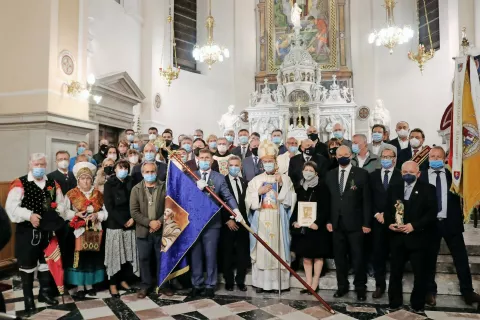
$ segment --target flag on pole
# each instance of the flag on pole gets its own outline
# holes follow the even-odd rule
[[[480,135],[479,131],[480,115],[480,84],[473,56],[455,58],[454,102],[451,142],[451,154],[450,159],[453,176],[452,191],[460,195],[463,199],[464,220],[468,221],[471,213],[476,206],[480,204]]]
[[[159,271],[158,282],[159,287],[166,281],[176,277],[188,271],[189,267],[185,256],[188,251],[193,245],[201,233],[220,208],[211,200],[209,196],[198,189],[195,183],[174,164],[170,160],[169,164],[167,178],[167,195],[165,201],[165,207]]]

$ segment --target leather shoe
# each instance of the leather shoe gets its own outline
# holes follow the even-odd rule
[[[225,284],[225,289],[228,291],[233,291],[234,289],[233,285],[229,284],[227,284],[226,286]]]
[[[339,298],[342,297],[348,293],[348,290],[340,290],[340,289],[336,291],[334,295],[335,298]]]
[[[466,304],[471,305],[476,302],[479,303],[479,307],[480,305],[480,295],[474,292],[472,292],[465,295],[464,294],[464,299]]]
[[[192,288],[192,291],[191,289],[190,295],[192,298],[196,298],[197,296],[201,296],[201,295],[203,291],[202,289],[198,288]]]
[[[137,297],[140,299],[144,299],[147,295],[147,291],[146,289],[142,289],[137,293]]]
[[[248,290],[247,289],[246,285],[242,284],[237,284],[237,286],[239,290],[244,292]]]
[[[430,306],[436,306],[436,296],[434,294],[430,293],[428,293],[426,297],[425,303]]]
[[[385,292],[385,289],[383,288],[377,287],[375,291],[372,295],[372,298],[377,299],[381,298]]]
[[[205,292],[205,297],[212,299],[215,297],[214,289],[212,288],[207,288]]]
[[[159,291],[160,293],[165,295],[169,297],[173,296],[174,295],[174,291],[170,288],[166,287],[167,288],[161,288]]]
[[[357,299],[360,301],[365,301],[366,299],[366,291],[362,290],[361,291],[357,291]]]

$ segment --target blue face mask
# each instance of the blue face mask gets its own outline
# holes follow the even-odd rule
[[[415,175],[411,174],[406,174],[402,176],[403,179],[407,184],[411,184],[415,182],[417,178]]]
[[[238,167],[230,166],[229,169],[229,174],[234,177],[237,177],[239,175],[240,171],[240,167]]]
[[[217,147],[217,142],[210,142],[209,144],[209,148],[212,149],[216,149]]]
[[[155,153],[151,152],[147,152],[143,155],[145,156],[145,160],[148,161],[154,161],[155,159]]]
[[[226,138],[226,140],[231,143],[233,142],[234,138],[233,136],[228,135],[224,137]]]
[[[77,151],[77,155],[83,154],[83,152],[87,149],[84,147],[78,147]]]
[[[334,137],[338,139],[343,139],[343,131],[339,130],[337,132],[336,130],[333,134]]]
[[[278,145],[280,144],[282,139],[280,138],[282,137],[275,136],[277,137],[273,137],[272,140],[273,143]]]
[[[263,165],[265,172],[269,173],[273,172],[275,168],[275,164],[273,163],[263,163]]]
[[[352,147],[352,152],[355,152],[353,153],[358,154],[360,151],[359,145],[357,144],[353,144]]]
[[[429,162],[430,168],[435,169],[440,169],[444,167],[444,161],[442,160],[430,160]]]
[[[240,136],[238,139],[240,144],[244,145],[248,143],[248,137],[246,136]]]
[[[298,151],[298,147],[296,146],[290,146],[289,148],[289,152],[294,153],[296,153]]]
[[[393,163],[394,162],[390,159],[381,159],[381,162],[382,168],[386,169],[390,169],[392,167]]]
[[[210,169],[210,161],[200,160],[199,163],[199,169],[204,171],[208,171],[206,170]]]
[[[187,151],[187,153],[190,153],[192,150],[192,146],[189,144],[185,144],[181,147]]]
[[[372,134],[372,140],[375,142],[379,142],[383,140],[383,135],[384,134],[375,132],[373,133]]]
[[[126,178],[128,175],[128,171],[126,170],[119,170],[116,174],[116,175],[118,179],[122,179],[122,180]]]
[[[143,176],[145,181],[151,183],[155,181],[156,179],[156,174],[144,174]]]
[[[138,151],[139,150],[139,146],[138,143],[133,143],[132,146],[134,149]]]
[[[45,173],[45,168],[33,168],[32,171],[32,175],[36,178],[40,178],[44,177]]]

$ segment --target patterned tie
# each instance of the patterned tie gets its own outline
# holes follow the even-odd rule
[[[437,174],[436,181],[436,192],[438,208],[438,212],[441,212],[442,210],[442,187],[440,173],[442,172],[440,171],[439,170],[434,172]]]
[[[414,156],[418,153],[419,150],[418,149],[414,149],[413,157]]]
[[[203,175],[202,179],[205,181],[207,181],[207,172],[203,172],[202,175]]]
[[[342,170],[341,171],[341,175],[340,179],[339,186],[340,195],[342,196],[344,192],[344,184],[345,172],[346,170],[344,169]]]
[[[384,175],[383,184],[384,189],[387,190],[388,188],[389,183],[388,176],[388,175],[390,171],[388,170],[386,170]]]
[[[242,147],[242,159],[244,159],[246,154],[246,148],[244,147]]]
[[[404,200],[408,201],[410,198],[411,193],[412,189],[412,185],[407,185],[405,189]]]

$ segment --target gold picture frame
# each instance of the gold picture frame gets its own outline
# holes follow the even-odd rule
[[[308,227],[315,222],[315,221],[317,217],[317,203],[315,202],[298,202],[298,203],[297,223],[302,227]]]
[[[305,27],[302,31],[306,36],[308,42],[307,48],[311,53],[313,52],[312,58],[319,63],[322,70],[334,70],[339,69],[338,63],[337,24],[337,0],[317,0],[317,6],[323,5],[323,8],[328,5],[328,17],[323,12],[321,17],[309,16],[307,11],[305,11],[306,16],[302,16],[303,25],[307,23],[315,27],[326,28],[328,29],[328,36],[325,40],[324,34],[320,34],[319,28],[315,31],[308,31]],[[283,50],[283,56],[287,54],[289,35],[294,32],[288,25],[288,19],[290,8],[297,0],[290,0],[287,2],[282,2],[285,0],[265,0],[266,8],[267,40],[267,73],[269,74],[277,72],[282,61],[282,55],[279,50]],[[317,40],[317,49],[315,49],[313,43]],[[306,1],[306,5],[314,2],[310,0],[312,2]],[[279,12],[278,6],[284,9]],[[328,50],[327,54],[320,50]],[[285,4],[291,6],[283,8]],[[325,55],[329,56],[325,61]],[[324,15],[326,19],[321,19]],[[322,42],[319,46],[320,41]]]

